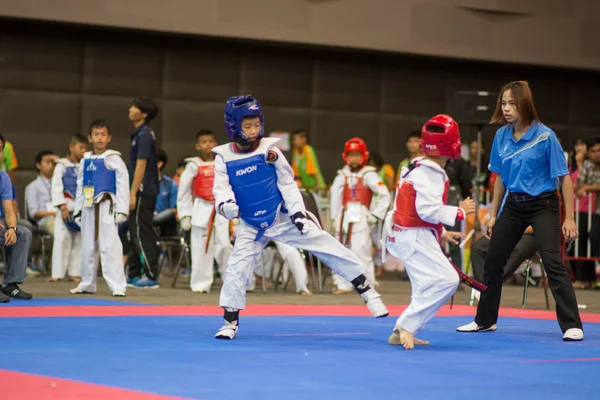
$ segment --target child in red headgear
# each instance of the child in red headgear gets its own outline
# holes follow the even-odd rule
[[[415,159],[411,167],[402,169],[397,187],[393,210],[386,215],[383,242],[390,253],[403,261],[412,285],[412,294],[411,303],[398,319],[388,342],[393,345],[403,345],[405,349],[410,350],[416,346],[430,343],[414,338],[415,333],[425,325],[454,293],[459,283],[459,275],[443,252],[440,243],[443,238],[454,244],[465,236],[458,232],[446,232],[443,225],[453,225],[475,210],[474,201],[468,197],[458,207],[446,205],[449,181],[443,167],[448,161],[452,162],[460,157],[461,149],[460,135],[457,123],[449,115],[437,115],[425,123],[422,129],[421,148],[424,157]]]
[[[352,138],[346,142],[342,157],[346,164],[338,173],[331,187],[331,212],[337,232],[337,236],[342,243],[353,251],[366,266],[365,275],[369,281],[376,285],[372,252],[373,243],[370,234],[373,225],[383,219],[390,203],[390,194],[374,167],[367,165],[369,156],[365,142],[359,138]],[[352,292],[353,285],[334,272],[333,276],[335,287],[334,294],[342,294]]]

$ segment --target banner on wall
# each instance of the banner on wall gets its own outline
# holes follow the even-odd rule
[[[275,144],[282,152],[290,151],[291,150],[290,139],[290,133],[288,132],[278,131],[274,131],[269,134],[269,137],[273,138],[277,138],[281,140]]]

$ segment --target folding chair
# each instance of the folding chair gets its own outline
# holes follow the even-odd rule
[[[523,296],[522,304],[522,308],[525,308],[529,285],[531,277],[531,263],[534,261],[539,261],[541,265],[541,281],[543,286],[545,298],[546,305],[547,309],[550,309],[550,305],[548,293],[548,286],[546,274],[539,253],[536,254],[536,255],[528,260],[527,261],[525,273],[525,280]]]
[[[322,273],[322,265],[321,260],[316,257],[312,254],[301,250],[304,260],[308,259],[310,270],[311,281],[313,292],[318,284],[318,291],[322,293],[325,279]],[[315,215],[320,225],[323,226],[320,215],[317,203],[312,193],[304,189],[300,190],[306,209]],[[317,276],[315,276],[315,266],[316,264]]]
[[[173,289],[176,285],[182,265],[189,269],[190,267],[190,258],[189,260],[190,251],[189,246],[184,236],[175,236],[173,237],[162,237],[157,241],[157,245],[166,250],[167,254],[163,251],[159,261],[159,272],[163,269],[166,260],[171,266],[172,262],[172,250],[175,246],[179,247],[181,253],[176,265],[172,286]]]

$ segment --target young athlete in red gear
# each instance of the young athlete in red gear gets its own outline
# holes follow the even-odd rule
[[[342,156],[346,166],[338,171],[330,190],[331,194],[331,211],[339,240],[357,255],[366,268],[365,275],[370,282],[376,285],[372,252],[373,243],[370,235],[373,225],[384,218],[390,203],[390,194],[374,167],[367,165],[369,156],[365,142],[360,138],[352,138],[346,142]],[[350,293],[353,289],[353,285],[334,273],[333,277],[336,288],[334,294]]]
[[[403,167],[397,188],[393,211],[389,212],[386,218],[384,230],[384,243],[391,254],[403,261],[412,285],[412,294],[411,303],[398,319],[388,342],[393,345],[401,345],[409,351],[416,345],[422,345],[430,343],[414,337],[417,331],[422,328],[454,293],[459,283],[459,275],[442,250],[440,244],[443,239],[453,243],[465,236],[458,232],[446,232],[443,225],[453,225],[475,211],[474,201],[468,197],[458,207],[446,205],[449,185],[449,181],[444,169],[445,164],[460,157],[461,145],[458,125],[449,115],[437,115],[425,123],[422,129],[421,148],[424,157],[416,159],[409,168]]]

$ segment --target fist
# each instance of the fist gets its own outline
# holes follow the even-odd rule
[[[473,214],[475,211],[475,202],[469,197],[468,197],[464,200],[463,200],[459,206],[467,215],[469,214]]]
[[[230,202],[226,202],[221,205],[221,213],[226,219],[231,220],[237,218],[239,215],[239,208],[235,202],[229,201]]]
[[[191,222],[191,217],[183,217],[180,223],[181,224],[181,228],[185,231],[189,231],[191,228],[192,227]]]
[[[369,214],[367,217],[367,223],[370,225],[374,225],[378,222],[378,218],[372,214]]]
[[[114,221],[115,225],[119,225],[127,221],[127,215],[120,213],[115,213],[114,217]]]

